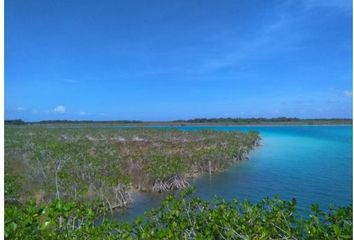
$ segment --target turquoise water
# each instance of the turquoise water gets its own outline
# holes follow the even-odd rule
[[[210,176],[204,176],[195,180],[196,195],[205,199],[210,199],[217,195],[229,200],[235,198],[241,200],[248,199],[252,201],[257,201],[264,197],[278,196],[284,199],[296,198],[299,211],[306,214],[312,203],[318,203],[322,209],[327,209],[328,205],[344,206],[352,203],[352,126],[346,126],[226,126],[176,127],[182,130],[190,130],[211,129],[219,131],[245,131],[254,130],[260,132],[262,145],[250,153],[250,159],[238,162],[225,172]],[[133,205],[123,212],[119,213],[120,217],[131,219],[149,209],[160,204],[161,195],[138,194]]]

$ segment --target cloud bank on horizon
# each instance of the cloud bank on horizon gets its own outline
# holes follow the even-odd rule
[[[106,120],[117,119],[162,120],[187,119],[201,117],[273,117],[284,116],[306,118],[352,118],[352,2],[348,0],[302,0],[278,0],[206,1],[116,1],[112,0],[96,1],[78,1],[14,0],[5,3],[5,118],[34,121],[48,119],[79,119]]]

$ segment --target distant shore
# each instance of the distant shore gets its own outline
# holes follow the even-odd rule
[[[352,125],[352,119],[309,119],[287,118],[272,118],[268,119],[264,118],[214,118],[206,119],[201,119],[182,120],[170,121],[137,121],[125,120],[103,121],[81,120],[49,120],[34,122],[26,122],[22,120],[5,120],[5,125],[58,125],[58,126],[62,125],[67,126],[68,124],[82,126],[130,126],[138,127],[153,126],[169,126],[173,127],[194,126],[216,126],[220,125],[227,126],[300,126],[333,125]]]

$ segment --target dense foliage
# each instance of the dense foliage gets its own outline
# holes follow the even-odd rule
[[[6,172],[12,176],[21,176],[24,182],[21,189],[19,199],[24,200],[34,197],[37,202],[46,202],[53,199],[91,202],[97,200],[104,203],[111,209],[125,206],[131,201],[129,192],[133,190],[161,192],[185,188],[189,186],[189,178],[205,173],[220,171],[228,167],[236,161],[244,159],[249,151],[257,144],[260,138],[257,132],[242,133],[238,132],[193,131],[162,130],[145,128],[87,128],[70,125],[63,127],[41,125],[11,126],[5,128],[5,164]]]
[[[178,196],[168,196],[158,209],[153,209],[146,213],[144,217],[138,217],[134,223],[126,223],[110,221],[103,217],[97,218],[102,214],[99,205],[94,206],[70,201],[55,200],[41,207],[32,202],[20,205],[12,204],[6,205],[5,216],[5,235],[7,239],[151,239],[255,239],[259,240],[266,239],[351,239],[352,233],[352,206],[341,208],[333,208],[328,212],[320,211],[316,205],[312,206],[310,215],[306,218],[299,218],[296,213],[296,200],[286,201],[278,199],[264,199],[255,204],[234,200],[230,202],[217,198],[212,201],[207,201],[191,196],[186,190]]]

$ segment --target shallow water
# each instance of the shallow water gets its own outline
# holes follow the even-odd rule
[[[210,176],[206,175],[195,180],[196,195],[205,199],[210,199],[217,195],[229,200],[235,198],[241,200],[248,199],[252,201],[258,201],[264,197],[278,196],[284,199],[296,198],[300,213],[306,213],[312,203],[318,203],[322,209],[327,209],[328,205],[344,206],[352,203],[352,126],[189,126],[187,127],[175,127],[182,130],[190,130],[211,129],[221,131],[245,131],[254,130],[260,132],[263,146],[258,147],[250,153],[249,160],[237,162],[233,167],[222,173]],[[161,196],[149,194],[136,194],[134,203],[129,208],[118,213],[116,218],[130,220],[150,209],[159,205]]]

